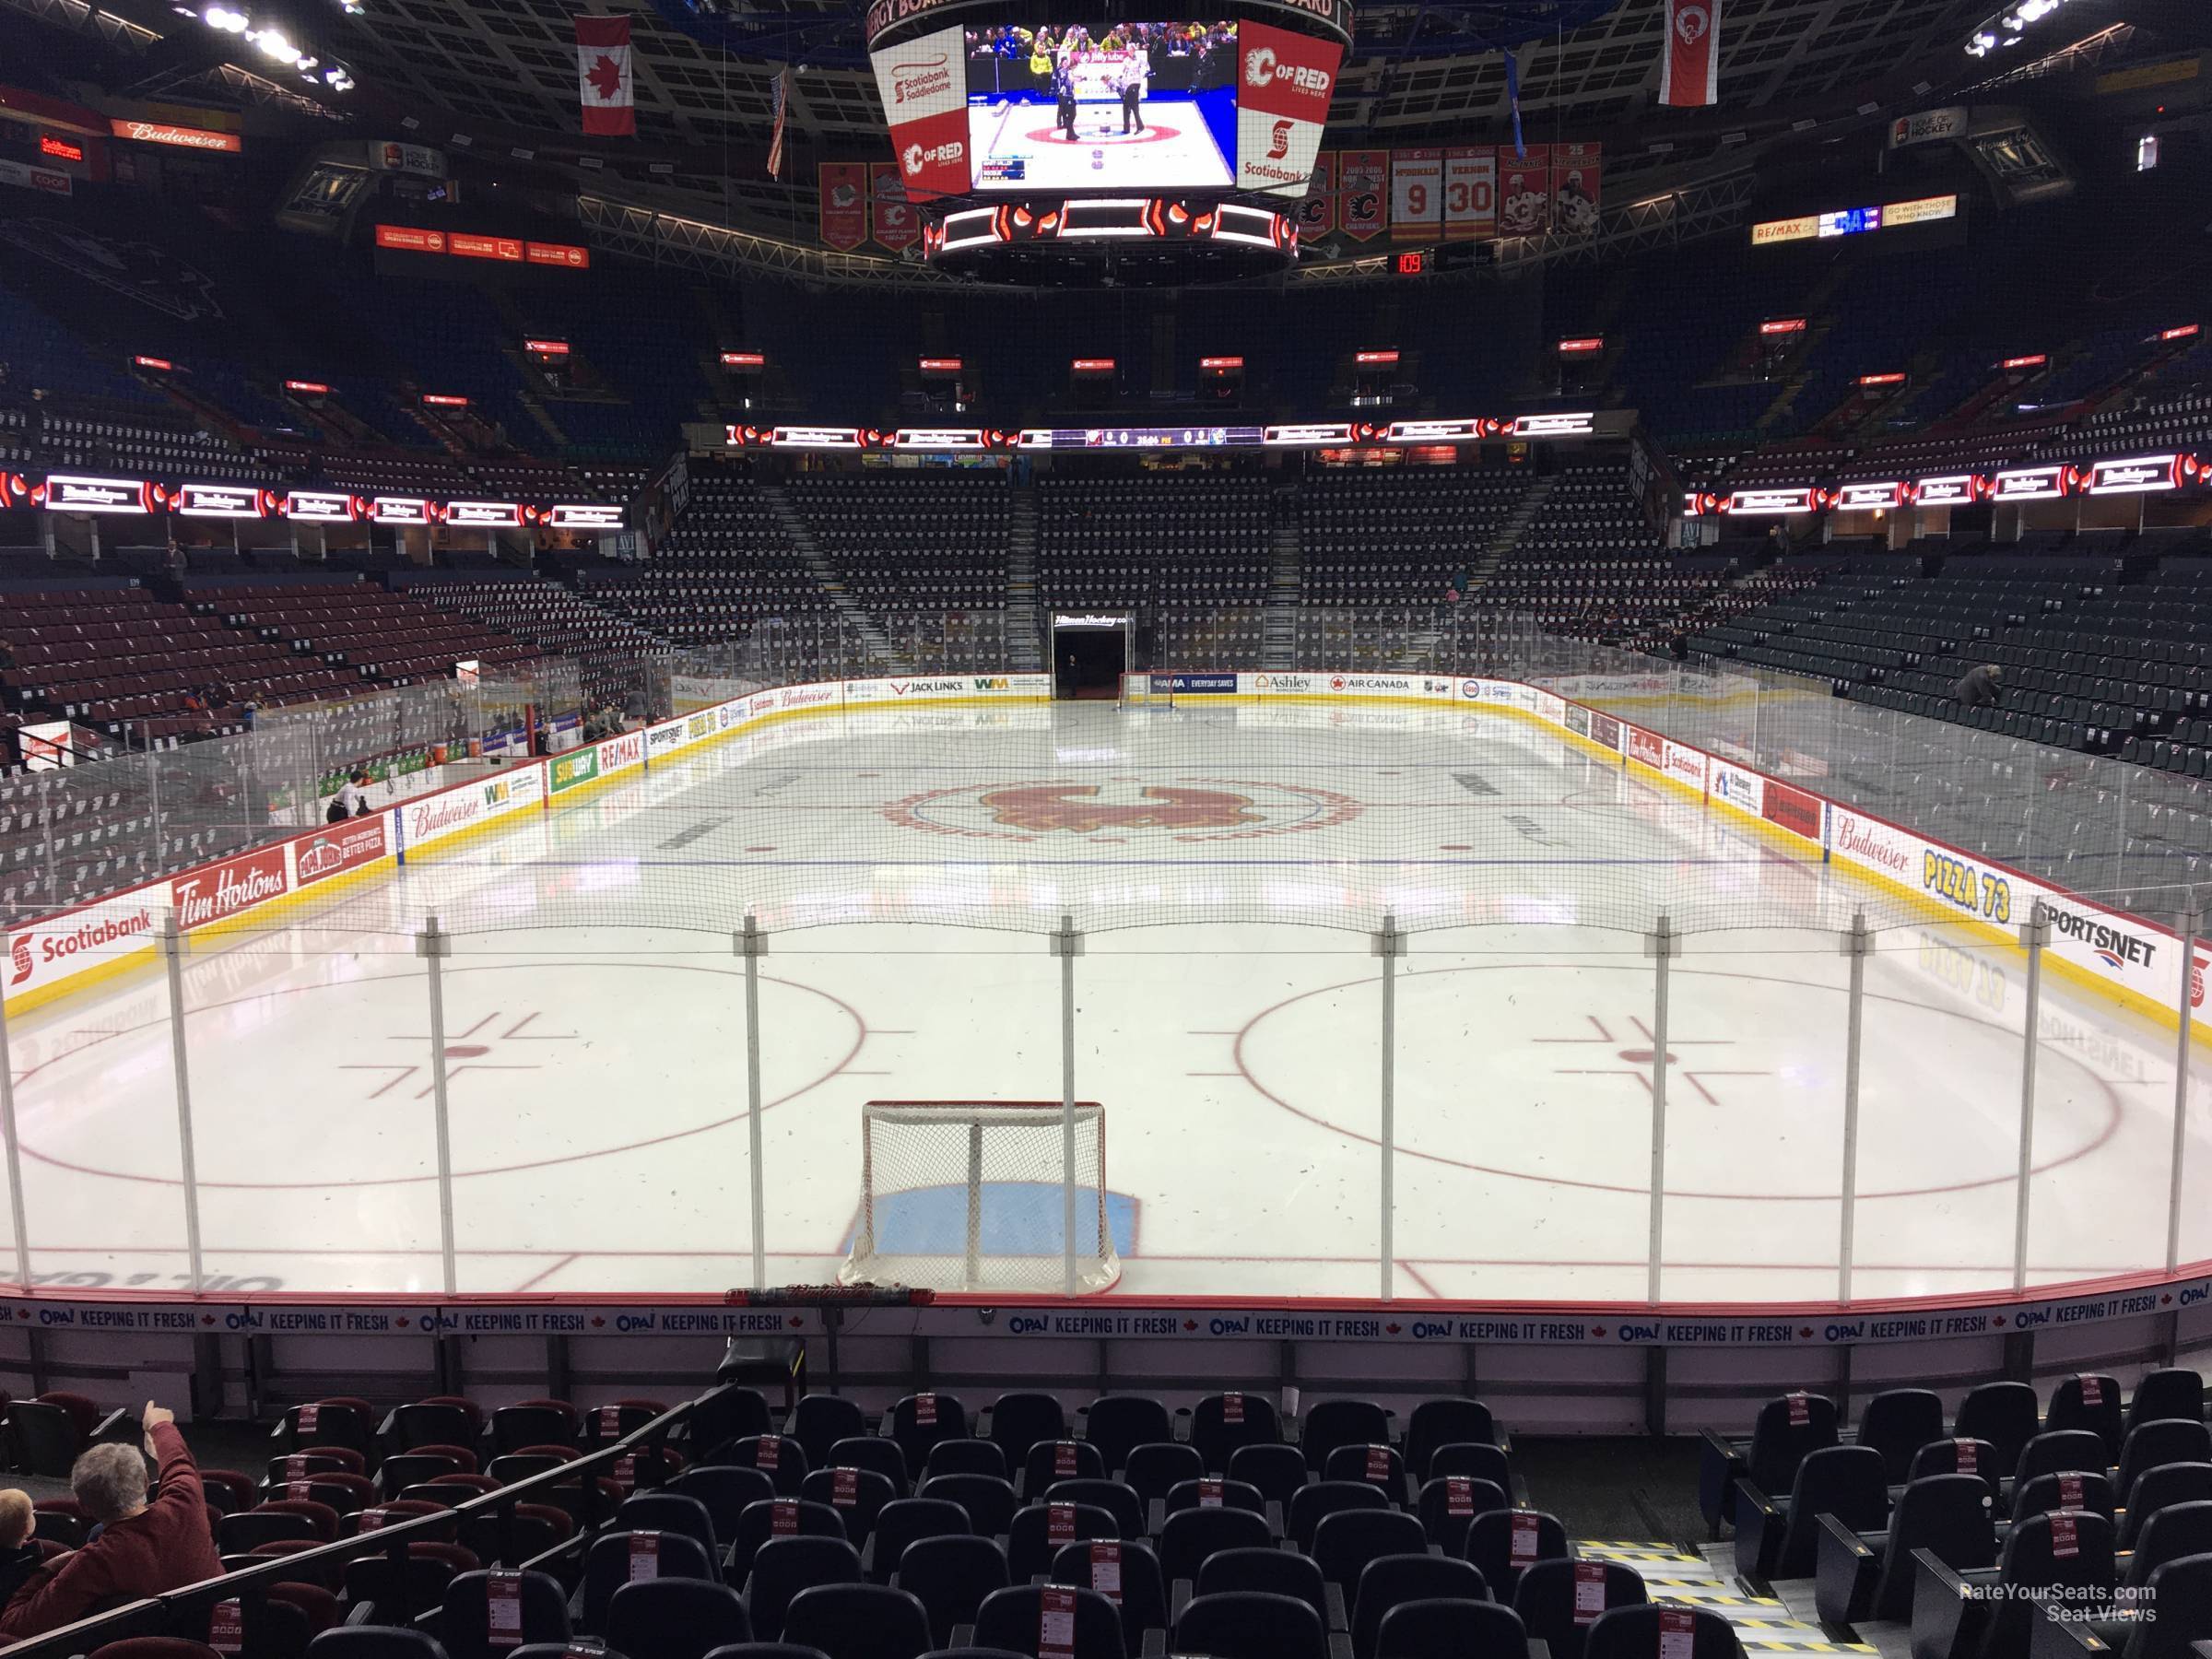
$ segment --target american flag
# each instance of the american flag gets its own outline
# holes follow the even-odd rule
[[[767,160],[767,171],[770,178],[781,180],[783,171],[785,158],[785,134],[792,70],[786,65],[779,70],[773,88],[773,122]]]

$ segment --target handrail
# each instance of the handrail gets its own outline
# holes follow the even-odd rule
[[[634,1452],[663,1450],[674,1430],[687,1424],[700,1400],[683,1402],[611,1444],[488,1493],[480,1494],[438,1514],[413,1518],[127,1604],[1,1648],[0,1659],[68,1659],[89,1653],[106,1641],[134,1635],[166,1633],[177,1614],[234,1599],[245,1604],[258,1603],[274,1583],[320,1579],[320,1570],[381,1552],[403,1563],[410,1541],[432,1541],[469,1515],[511,1516],[514,1505],[581,1477],[587,1518],[596,1507],[597,1476]]]

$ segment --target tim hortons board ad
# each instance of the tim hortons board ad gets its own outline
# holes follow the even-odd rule
[[[172,884],[172,901],[180,927],[187,932],[228,920],[288,892],[288,844],[278,843],[178,877]]]

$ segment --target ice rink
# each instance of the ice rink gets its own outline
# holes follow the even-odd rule
[[[1053,104],[1009,100],[971,104],[970,130],[978,190],[1083,190],[1108,188],[1136,191],[1234,187],[1236,169],[1223,154],[1197,101],[1185,98],[1144,101],[1141,130],[1124,132],[1121,102],[1088,100],[1078,105],[1075,142],[1058,131]],[[999,170],[1019,161],[1020,177],[1008,179]]]
[[[1861,904],[1880,931],[1866,982],[1854,1288],[1865,1298],[2009,1286],[2020,1123],[2024,958],[1948,924],[1912,919],[1835,868],[1804,861],[1529,726],[1476,711],[1192,705],[1165,711],[1088,705],[843,713],[737,737],[412,863],[267,928],[199,943],[183,974],[185,1048],[206,1262],[213,1290],[436,1290],[441,1276],[427,977],[411,935],[433,912],[458,937],[442,971],[461,1289],[483,1293],[716,1290],[747,1281],[751,1236],[743,973],[730,934],[750,910],[771,935],[760,995],[769,1280],[826,1281],[842,1260],[859,1194],[858,1109],[868,1099],[1057,1099],[1061,1086],[1060,968],[1043,936],[1066,912],[1087,936],[1077,968],[1077,1091],[1107,1108],[1109,1182],[1129,1244],[1117,1293],[1371,1296],[1379,1285],[1382,974],[1369,935],[1386,912],[1410,932],[1396,983],[1394,1288],[1405,1298],[1643,1300],[1649,1215],[1655,976],[1644,935],[1663,909],[1689,931],[1671,971],[1662,1294],[1685,1302],[1833,1299],[1841,1210],[1847,965],[1833,931]],[[171,993],[156,965],[10,1022],[33,1276],[45,1285],[172,1289],[186,1278]],[[2047,974],[2037,1074],[2030,1261],[2041,1284],[2163,1265],[2175,1075],[2173,1035]],[[2189,1124],[2183,1260],[2212,1256],[2212,1128],[2200,1079]]]

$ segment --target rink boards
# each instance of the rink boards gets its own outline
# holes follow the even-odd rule
[[[1156,672],[1191,707],[1223,701],[1375,702],[1451,708],[1538,724],[1570,746],[1602,756],[1804,858],[1848,871],[1906,900],[1912,909],[2018,949],[2022,927],[2039,904],[2052,923],[2045,965],[2170,1027],[2184,997],[2196,1040],[2212,1039],[2205,984],[2212,956],[2200,945],[2184,981],[2178,935],[2159,924],[2096,903],[1727,759],[1534,685],[1510,680],[1411,674]],[[1053,682],[1043,674],[967,674],[813,683],[759,690],[692,708],[671,720],[416,796],[368,818],[316,828],[10,930],[5,989],[6,1009],[20,1013],[144,963],[159,947],[171,918],[182,936],[274,924],[283,911],[350,884],[647,771],[702,746],[782,721],[917,703],[964,705],[1049,702]],[[679,683],[686,702],[711,690],[711,683]]]

